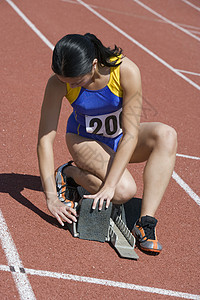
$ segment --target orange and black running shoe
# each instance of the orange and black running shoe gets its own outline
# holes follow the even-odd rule
[[[67,163],[62,165],[56,169],[55,173],[55,177],[56,183],[57,193],[59,200],[72,208],[74,208],[75,204],[76,201],[77,203],[80,199],[80,196],[77,189],[78,185],[73,179],[74,178],[68,177],[66,176],[63,171],[66,167],[71,166],[72,166],[73,161],[71,161]]]
[[[155,229],[157,222],[157,220],[153,217],[147,215],[142,217],[140,223],[139,220],[135,223],[132,233],[135,237],[138,245],[141,250],[149,252],[158,253],[158,254],[161,252],[162,248],[161,244],[158,242],[156,234],[156,229]]]

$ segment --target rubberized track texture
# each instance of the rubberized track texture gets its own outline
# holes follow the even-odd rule
[[[85,299],[149,299],[200,299],[199,278],[199,212],[200,198],[199,183],[200,141],[199,122],[200,108],[199,104],[200,74],[199,44],[200,40],[200,5],[198,0],[122,0],[89,0],[85,1],[63,0],[40,1],[2,0],[0,4],[0,43],[1,71],[0,75],[1,111],[1,167],[0,180],[1,184],[0,213],[0,291],[1,299]],[[37,134],[44,89],[51,72],[51,60],[52,50],[58,39],[69,33],[94,32],[107,46],[119,45],[124,51],[125,55],[135,62],[141,70],[143,90],[143,105],[142,122],[160,121],[175,128],[178,134],[178,151],[175,169],[172,178],[156,215],[158,220],[157,235],[164,249],[159,256],[149,256],[135,248],[140,260],[134,261],[121,259],[108,243],[102,243],[73,238],[68,230],[63,229],[51,215],[47,209],[40,181],[36,152]],[[67,118],[72,110],[64,100],[54,147],[55,155],[55,167],[71,159],[64,138]],[[137,198],[141,200],[143,187],[142,180],[143,163],[128,167],[138,186]]]

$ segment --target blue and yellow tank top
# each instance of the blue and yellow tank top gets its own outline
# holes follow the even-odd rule
[[[71,88],[67,82],[67,92],[66,97],[70,103],[73,108],[73,115],[75,119],[78,124],[77,129],[77,134],[79,134],[79,128],[83,126],[86,132],[94,135],[98,135],[103,136],[109,138],[114,138],[118,136],[122,133],[121,125],[121,121],[122,103],[123,92],[122,88],[120,84],[120,66],[110,68],[110,76],[108,84],[104,88],[97,90],[89,90],[82,87]],[[115,60],[116,58],[110,59]]]

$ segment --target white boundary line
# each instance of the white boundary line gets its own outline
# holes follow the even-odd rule
[[[43,277],[47,277],[59,279],[68,280],[79,282],[83,282],[91,284],[101,285],[109,287],[117,288],[121,288],[130,290],[134,290],[144,292],[151,293],[176,297],[187,299],[200,299],[199,295],[175,291],[151,287],[138,285],[127,283],[102,279],[76,275],[63,273],[53,272],[41,270],[37,270],[28,268],[23,269],[25,270],[26,274],[30,275],[34,275]],[[4,265],[0,265],[0,271],[10,271],[9,267]],[[14,268],[15,270],[15,266],[13,266]]]
[[[100,18],[115,29],[122,34],[132,41],[144,50],[149,53],[150,52],[153,57],[156,56],[155,54],[132,38],[127,34],[108,20],[101,15],[88,5],[81,0],[76,0],[84,6],[89,10]],[[191,189],[174,171],[172,176],[173,178],[185,191],[199,206],[200,204],[200,199],[198,195],[194,193],[192,189]],[[159,62],[160,61],[171,70],[175,71],[175,69],[173,68],[161,59],[159,57]],[[158,58],[158,57],[156,58],[157,60]],[[181,74],[180,72],[179,74]]]
[[[71,280],[109,286],[134,290],[165,295],[183,298],[188,299],[200,299],[199,295],[185,293],[168,290],[131,284],[127,283],[113,281],[81,276],[38,270],[24,268],[21,261],[18,253],[14,243],[10,234],[4,218],[0,209],[0,226],[1,228],[0,235],[2,246],[6,255],[9,266],[14,267],[15,271],[11,273],[13,277],[21,298],[23,300],[32,300],[36,299],[31,286],[29,282],[26,274],[52,277],[54,278]],[[186,80],[191,84],[190,80],[188,81],[188,78],[179,74],[176,70],[154,54],[149,50],[145,47],[133,39],[124,32],[102,16],[92,9],[86,4],[79,0],[77,1],[79,2],[111,26],[138,45],[141,48],[153,56],[162,63],[179,76]],[[5,0],[17,13],[27,24],[44,42],[52,51],[54,47],[48,40],[35,26],[18,8],[13,2],[9,0]],[[174,171],[172,176],[185,191],[194,199],[196,203],[200,205],[200,199],[182,179]],[[10,267],[4,266],[0,266],[0,270],[5,271],[11,271]],[[25,273],[21,273],[20,269],[24,269]],[[192,84],[194,86],[199,89],[199,86]]]
[[[15,266],[16,270],[16,272],[12,272],[12,275],[17,288],[19,293],[20,297],[21,300],[34,300],[36,299],[29,281],[26,274],[21,272],[20,269],[22,270],[24,269],[23,265],[16,248],[13,240],[10,234],[5,220],[1,211],[0,209],[0,238],[2,245],[2,247],[5,253],[7,260],[9,266]]]
[[[192,30],[189,31],[198,35],[200,35],[200,31]]]
[[[38,35],[41,40],[52,50],[54,49],[54,45],[39,31],[36,27],[23,13],[11,0],[5,0],[15,11],[25,22],[36,34],[37,35]]]
[[[200,160],[200,157],[193,156],[181,154],[176,154],[177,157],[181,157],[195,160]]]
[[[160,18],[174,27],[185,33],[190,36],[199,41],[200,41],[200,38],[193,34],[189,31],[183,28],[172,21],[163,16],[152,9],[143,3],[138,0],[131,0],[133,1],[144,8],[145,9],[152,13],[153,14]]]
[[[109,9],[102,6],[95,5],[88,3],[92,8],[97,9],[108,11],[112,13],[115,13],[126,16],[128,15],[129,16],[135,17],[143,19],[150,20],[150,18],[147,18],[134,14],[123,12],[119,10],[113,9]],[[189,30],[186,28],[192,28],[200,30],[199,29],[199,27],[197,27],[189,25],[178,23],[174,23],[176,24],[184,29],[184,26],[188,32],[193,33],[199,35],[200,33],[200,32],[196,30]],[[77,4],[75,5],[79,5],[81,4],[76,2],[78,1],[74,0],[59,0],[66,3]],[[157,22],[161,22],[166,24],[166,21],[165,21],[161,19],[152,19],[152,21]]]
[[[199,90],[200,90],[200,86],[199,86],[185,76],[163,60],[155,54],[131,37],[126,33],[107,19],[97,12],[87,4],[80,0],[76,0],[78,2],[89,10],[94,14],[121,34],[123,35],[142,49],[164,65],[169,69],[179,76],[181,77],[192,85]],[[11,6],[28,25],[44,42],[51,50],[55,47],[51,44],[45,36],[37,29],[33,23],[29,21],[29,20],[19,9],[11,0],[5,0],[7,3],[11,5]],[[181,183],[180,185],[181,187],[188,186],[188,187],[191,191],[191,193],[189,193],[185,190],[189,195],[193,195],[193,193],[198,197],[186,183],[181,179],[182,180],[177,180],[177,184]],[[175,175],[173,178],[177,178]],[[195,202],[197,202],[196,199]]]
[[[178,71],[166,62],[140,43],[126,33],[107,19],[97,12],[87,4],[80,0],[77,0],[77,2],[84,6],[94,14],[117,31],[128,39],[139,47],[157,60],[166,67],[197,89],[200,90],[200,86],[184,75],[180,72]],[[53,44],[48,41],[48,40],[36,27],[21,11],[11,0],[5,0],[27,24],[43,41],[52,51],[54,47]]]
[[[186,184],[180,176],[174,171],[173,172],[172,177],[179,185],[196,203],[200,206],[200,197],[190,188],[188,184]]]
[[[196,76],[200,76],[200,73],[197,73],[189,71],[177,69],[178,72],[179,70],[179,72],[188,74]]]
[[[104,17],[99,13],[87,4],[81,0],[76,0],[99,18],[109,25],[121,34],[139,47],[150,55],[154,58],[177,75],[186,81],[194,87],[199,90],[200,90],[200,86],[181,73],[174,68],[165,61],[150,50],[144,46],[136,40],[129,35],[124,31],[110,21]]]
[[[200,26],[196,27],[198,26],[188,25],[189,24],[176,23],[179,25],[183,27],[191,28],[190,29],[190,31],[194,29],[195,31],[195,29],[200,30]]]
[[[192,3],[186,0],[181,0],[192,7],[197,10],[200,11],[200,7],[198,7]]]
[[[127,12],[123,12],[120,10],[114,9],[110,9],[102,6],[96,5],[94,5],[89,3],[87,4],[94,8],[107,11],[114,13],[120,14],[126,16],[126,15],[130,16],[144,19],[149,20],[151,19],[149,18],[145,18],[145,17],[134,14],[129,13],[131,12],[125,13]],[[195,26],[185,24],[177,23],[176,24],[178,25],[184,28],[184,27],[188,28],[192,28],[197,29],[199,30],[200,28]],[[76,4],[81,5],[75,0],[59,0],[66,3]],[[157,22],[167,23],[161,19],[162,20],[155,18],[150,20]],[[188,31],[199,34],[199,31],[188,30]]]

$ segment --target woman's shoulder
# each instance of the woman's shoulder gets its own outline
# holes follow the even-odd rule
[[[58,102],[59,98],[61,100],[66,94],[66,84],[60,81],[56,75],[54,74],[50,76],[47,82],[45,92],[45,99],[49,102],[50,102],[57,100]]]
[[[54,88],[60,90],[65,89],[66,92],[66,84],[58,79],[58,77],[54,74],[52,74],[49,78],[47,84],[47,86],[51,87],[49,88]]]
[[[126,86],[128,84],[132,81],[132,82],[134,81],[135,83],[138,82],[138,85],[140,83],[141,79],[140,71],[138,66],[133,61],[126,57],[124,57],[120,66],[120,74],[121,82],[122,86]]]
[[[122,60],[121,67],[120,65],[121,72],[131,72],[136,74],[140,73],[139,67],[136,64],[136,63],[131,60],[127,57],[123,57]]]

